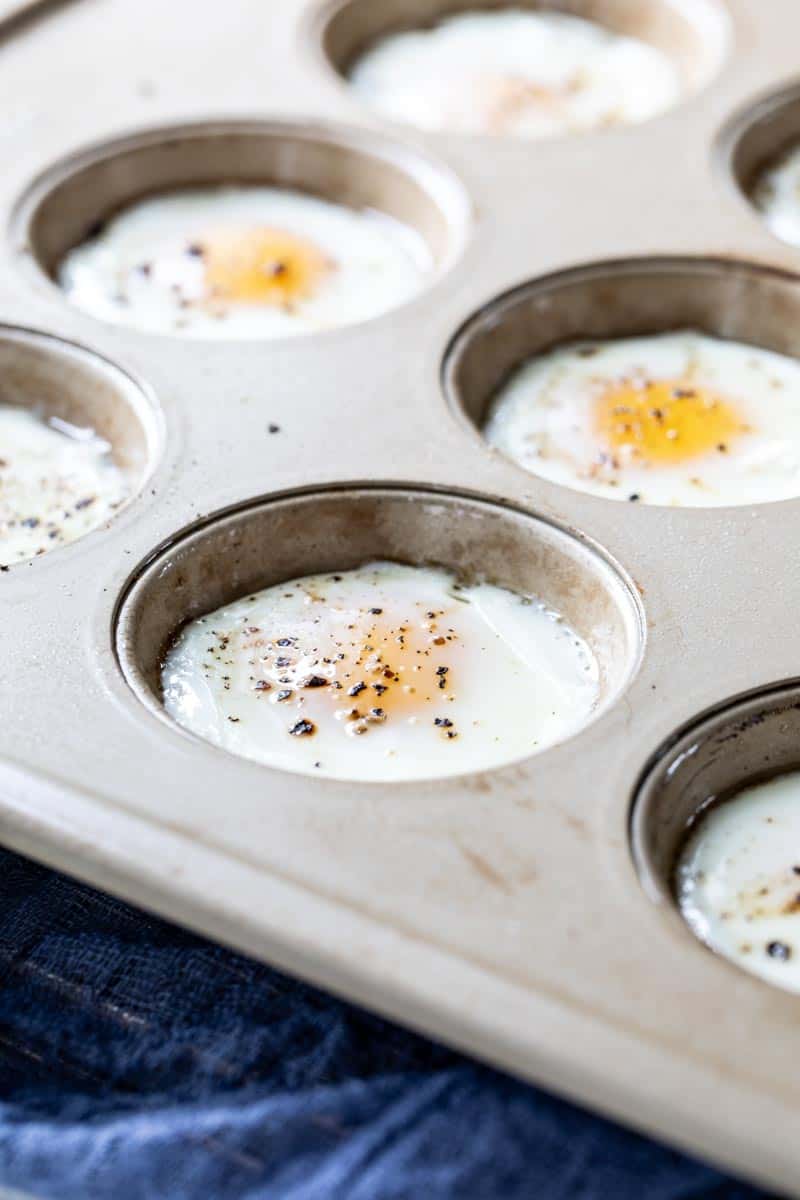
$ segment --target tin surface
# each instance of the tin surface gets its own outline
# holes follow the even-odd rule
[[[367,113],[336,71],[383,22],[426,19],[454,3],[209,0],[77,0],[9,29],[1,47],[0,322],[65,341],[47,344],[68,398],[82,396],[120,454],[136,459],[139,491],[106,529],[1,575],[3,718],[0,728],[0,829],[3,842],[770,1186],[800,1196],[799,1003],[709,953],[678,920],[669,897],[658,827],[676,786],[647,778],[634,830],[643,887],[628,835],[634,796],[663,749],[719,733],[708,712],[800,676],[795,614],[800,606],[799,499],[749,508],[669,509],[611,502],[538,480],[487,448],[477,427],[492,387],[518,359],[566,336],[623,334],[691,325],[800,356],[800,252],[773,239],[743,196],[738,183],[800,130],[796,51],[800,20],[795,0],[678,3],[620,0],[564,5],[642,31],[678,55],[688,94],[676,109],[645,124],[541,143],[424,135]],[[164,720],[152,689],[160,644],[171,625],[270,579],[356,562],[375,553],[476,563],[495,549],[496,573],[520,585],[538,570],[544,592],[574,606],[573,621],[607,648],[604,701],[594,722],[571,740],[504,770],[423,784],[347,784],[268,770],[203,744]],[[399,215],[424,233],[438,262],[436,276],[416,299],[375,320],[310,337],[264,343],[183,341],[104,324],[72,308],[48,276],[58,256],[115,206],[154,189],[219,178],[289,183]],[[743,775],[762,771],[776,737],[781,766],[791,759],[779,715],[786,691],[734,760]],[[0,362],[24,373],[33,338],[0,328]],[[264,530],[281,550],[259,560]],[[167,586],[184,564],[183,593]]]

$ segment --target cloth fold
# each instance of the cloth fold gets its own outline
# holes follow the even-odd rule
[[[6,851],[0,853],[0,1184],[52,1200],[467,1200],[756,1200],[766,1194],[484,1066]]]

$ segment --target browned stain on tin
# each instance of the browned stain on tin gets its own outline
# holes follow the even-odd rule
[[[466,860],[481,877],[493,886],[510,895],[513,889],[509,882],[489,861],[476,851],[462,845],[458,843],[457,848]]]

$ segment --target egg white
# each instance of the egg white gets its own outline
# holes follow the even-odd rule
[[[130,483],[125,474],[113,461],[109,444],[87,429],[80,429],[54,419],[46,421],[27,409],[5,405],[0,408],[0,564],[4,565],[31,558],[74,541],[107,520],[130,494]]]
[[[485,769],[525,757],[572,733],[588,719],[599,695],[599,668],[588,645],[556,615],[539,602],[484,582],[461,587],[447,570],[377,562],[336,575],[305,577],[245,597],[187,625],[169,652],[162,673],[164,706],[178,723],[203,738],[234,753],[275,767],[350,780],[401,780],[441,777]],[[386,686],[384,666],[356,661],[351,629],[377,608],[380,627],[405,630],[382,649],[382,663],[396,671],[395,692],[375,692],[375,684]],[[314,732],[297,737],[297,721],[311,721]],[[369,714],[385,705],[388,719],[373,721]],[[282,666],[275,666],[277,649],[284,644]],[[365,720],[350,717],[355,705]],[[399,695],[401,711],[391,709]]]
[[[759,176],[752,193],[752,199],[770,230],[779,238],[788,244],[800,246],[800,145],[792,148],[764,170]]]
[[[672,506],[707,507],[774,501],[800,495],[800,362],[760,348],[691,331],[566,345],[531,359],[497,392],[483,430],[489,443],[534,474],[563,485],[606,498]],[[604,448],[593,427],[593,405],[599,389],[636,374],[652,379],[680,378],[685,374],[734,403],[753,430],[732,440],[723,453],[714,452],[679,463],[646,465],[623,461],[619,469],[596,467]]]
[[[682,914],[696,934],[711,947],[746,970],[783,988],[800,993],[800,773],[795,772],[743,790],[737,795],[711,808],[698,824],[682,852],[677,871],[677,893]]]
[[[58,267],[58,281],[73,304],[100,319],[157,333],[206,338],[275,338],[313,332],[368,319],[400,304],[419,291],[434,264],[428,246],[418,232],[380,212],[350,208],[295,191],[268,187],[189,188],[150,197],[129,206],[109,221],[96,236],[71,250]],[[244,231],[272,227],[310,242],[332,261],[333,267],[309,296],[295,299],[290,306],[230,302],[210,308],[204,301],[204,262],[187,251],[212,230]]]
[[[430,29],[397,32],[384,37],[355,62],[350,77],[353,88],[368,105],[392,119],[429,130],[539,138],[646,120],[674,104],[682,90],[678,72],[668,56],[642,41],[617,34],[593,22],[564,13],[505,10],[463,13],[444,18]],[[527,85],[549,90],[556,100],[525,102]]]

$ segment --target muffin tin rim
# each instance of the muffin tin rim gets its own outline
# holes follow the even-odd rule
[[[115,671],[141,709],[179,735],[223,755],[267,771],[318,779],[317,787],[336,781],[365,789],[374,788],[375,782],[312,776],[308,771],[249,760],[192,732],[170,717],[147,683],[140,668],[127,649],[127,626],[140,589],[176,548],[202,538],[209,528],[244,516],[252,510],[336,496],[365,494],[454,503],[464,502],[472,508],[493,510],[521,519],[532,527],[543,526],[566,544],[575,546],[605,574],[609,591],[617,594],[616,604],[631,640],[619,679],[608,696],[603,697],[580,726],[540,750],[480,769],[480,774],[492,774],[546,755],[548,751],[577,739],[624,700],[641,669],[646,657],[648,638],[647,610],[642,595],[624,565],[593,537],[541,512],[511,500],[468,489],[400,481],[344,481],[334,484],[316,484],[270,492],[211,513],[162,542],[134,567],[115,597],[110,619],[110,635]],[[434,775],[416,780],[387,781],[393,786],[455,783],[477,772],[471,770],[443,776]],[[436,565],[452,571],[458,568],[448,563],[430,563],[418,565]],[[172,631],[172,639],[185,626],[185,622]]]
[[[653,255],[590,261],[534,277],[510,288],[491,299],[466,318],[452,335],[441,358],[440,383],[447,410],[460,428],[488,453],[496,455],[525,475],[547,482],[557,489],[589,496],[603,504],[617,505],[626,503],[625,499],[600,495],[554,480],[530,470],[487,442],[482,427],[467,414],[454,377],[460,355],[468,347],[471,337],[488,324],[501,324],[505,313],[526,297],[556,291],[560,285],[611,275],[634,275],[640,270],[652,269],[661,272],[702,269],[743,271],[749,276],[767,276],[796,285],[800,296],[800,265],[795,269],[743,258],[700,255]],[[796,503],[800,498],[800,482],[796,495],[736,504],[714,505],[671,505],[644,501],[640,508],[660,513],[672,511],[677,508],[689,513],[730,512],[745,509]],[[543,353],[548,353],[560,346],[579,343],[581,337],[571,337],[551,344],[522,359],[505,375],[505,384],[522,368]],[[741,338],[711,333],[718,340],[742,344]],[[774,351],[796,363],[800,372],[800,352],[795,355]],[[692,331],[692,324],[676,324],[671,332]],[[617,341],[613,334],[605,338],[586,337],[586,341]],[[640,335],[628,334],[623,336],[648,336],[644,329]]]
[[[453,140],[486,152],[492,146],[501,143],[531,147],[552,143],[582,142],[587,139],[614,136],[629,128],[637,129],[663,120],[704,94],[717,80],[728,65],[736,47],[736,23],[727,0],[702,0],[708,17],[718,22],[718,41],[713,62],[700,83],[689,87],[682,85],[676,100],[665,109],[639,121],[622,122],[615,126],[590,128],[541,138],[499,134],[460,132],[443,129],[428,129],[391,117],[363,101],[349,83],[348,73],[359,55],[343,69],[335,64],[328,52],[325,44],[328,27],[354,0],[314,0],[301,16],[299,34],[317,68],[322,68],[327,79],[335,83],[341,96],[348,98],[354,110],[366,120],[393,133],[417,133],[435,142]],[[459,0],[463,7],[454,8],[453,13],[502,9],[538,10],[539,4],[522,4],[509,0],[493,3],[489,0]],[[695,24],[687,13],[691,10],[685,6],[684,13],[687,24]],[[434,22],[422,26],[412,25],[410,29],[427,28]],[[372,43],[367,43],[359,54],[365,53]],[[672,63],[676,62],[672,54],[666,54]],[[666,0],[666,6],[671,7],[671,0]]]
[[[24,568],[38,567],[71,552],[92,537],[105,535],[116,525],[118,517],[134,506],[155,476],[163,462],[168,437],[165,416],[156,391],[147,379],[103,352],[85,342],[40,328],[0,321],[0,342],[18,342],[35,348],[42,345],[48,346],[56,355],[75,359],[108,378],[112,386],[118,381],[125,393],[125,400],[118,396],[118,401],[129,406],[142,431],[145,444],[145,460],[128,494],[113,514],[72,541],[57,546],[43,554],[14,560],[2,566],[3,573],[13,574]],[[26,403],[18,406],[24,408],[35,407]]]
[[[761,717],[765,711],[778,712],[783,708],[797,707],[800,702],[800,675],[794,675],[729,695],[699,711],[697,715],[680,725],[649,754],[632,788],[628,810],[628,834],[631,858],[642,890],[650,901],[673,912],[680,928],[720,957],[720,955],[694,934],[680,915],[672,881],[679,852],[698,820],[702,819],[709,803],[723,803],[737,792],[794,770],[800,771],[800,745],[796,767],[749,773],[719,797],[709,797],[700,806],[682,833],[670,871],[669,881],[665,881],[651,864],[643,846],[647,806],[664,777],[668,778],[693,752],[695,747],[728,723]],[[761,981],[772,990],[778,985]]]
[[[460,263],[475,237],[479,216],[469,187],[445,158],[396,134],[337,120],[299,116],[266,116],[250,117],[215,115],[146,125],[98,139],[68,151],[28,180],[12,204],[5,238],[15,252],[15,264],[30,286],[60,307],[77,313],[91,325],[113,331],[121,330],[145,341],[193,344],[205,348],[221,341],[241,346],[264,342],[280,346],[311,338],[329,338],[390,318],[440,286]],[[32,224],[39,209],[59,186],[91,167],[127,153],[197,139],[222,139],[229,136],[284,138],[308,144],[325,143],[336,151],[352,152],[396,170],[415,183],[440,213],[448,240],[441,258],[431,254],[432,268],[420,275],[420,288],[388,309],[340,325],[272,337],[238,335],[219,339],[198,335],[185,336],[170,330],[147,330],[128,322],[114,322],[75,305],[40,260],[32,235]],[[199,187],[236,186],[236,178],[215,177],[211,171],[208,179],[168,189],[170,193]],[[164,187],[142,192],[106,213],[104,222],[148,197],[164,194]],[[298,187],[290,189],[339,203],[334,197]],[[283,186],[278,182],[264,178],[264,186]],[[428,244],[424,235],[410,223],[409,227]]]

